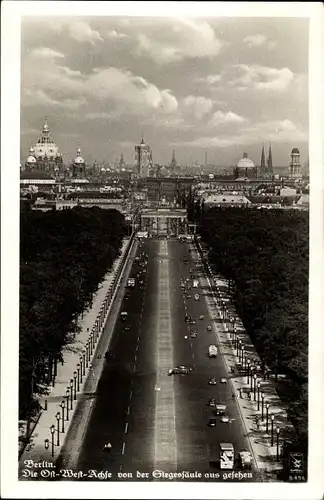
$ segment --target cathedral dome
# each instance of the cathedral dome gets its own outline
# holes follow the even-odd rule
[[[254,162],[252,160],[248,158],[247,153],[243,153],[243,158],[239,160],[238,165],[237,163],[237,168],[243,168],[241,169],[251,168],[255,168]]]
[[[80,148],[78,148],[77,153],[77,155],[74,161],[74,164],[84,164],[85,162],[82,156],[81,157],[81,152]]]
[[[60,156],[58,148],[51,136],[50,133],[49,127],[47,123],[47,118],[45,118],[45,122],[43,126],[42,133],[41,137],[38,140],[36,144],[34,153],[36,157],[42,159],[46,156],[50,160],[54,160],[56,156]]]
[[[292,154],[300,154],[300,153],[298,149],[299,148],[293,148],[292,150]]]
[[[31,163],[36,163],[36,158],[34,156],[30,155],[27,159],[27,163],[33,164]]]

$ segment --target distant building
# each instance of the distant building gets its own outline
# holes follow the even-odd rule
[[[291,154],[291,161],[289,167],[289,179],[294,180],[301,180],[302,178],[301,166],[300,159],[300,153],[298,149],[299,148],[293,148]]]
[[[77,150],[77,155],[73,162],[72,167],[72,177],[76,179],[81,179],[86,177],[86,167],[85,162],[82,156],[81,155],[81,151],[79,147]]]
[[[143,136],[140,144],[135,146],[135,175],[141,178],[148,177],[153,166],[152,152],[150,147],[145,144]]]
[[[175,152],[173,149],[172,161],[171,159],[170,170],[172,175],[174,175],[176,171],[177,167],[177,163],[176,159]]]
[[[234,177],[235,179],[246,178],[257,178],[257,168],[254,164],[254,162],[250,159],[248,157],[247,153],[243,153],[243,158],[240,159],[237,165],[234,169]]]
[[[37,142],[34,148],[32,146],[29,151],[29,156],[26,161],[25,166],[25,171],[36,171],[45,172],[56,177],[63,172],[63,161],[61,153],[59,151],[58,147],[52,138],[50,132],[46,116],[45,121],[43,126],[42,133]]]

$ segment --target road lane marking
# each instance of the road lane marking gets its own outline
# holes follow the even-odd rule
[[[122,451],[122,456],[124,454],[125,450],[125,442],[123,442]]]
[[[125,434],[127,434],[128,428],[128,422],[126,422],[125,427]]]
[[[158,297],[156,339],[156,364],[157,368],[156,385],[160,390],[156,392],[155,423],[155,467],[170,467],[176,470],[177,464],[177,445],[176,440],[175,407],[174,382],[173,377],[168,377],[168,371],[173,361],[171,318],[170,291],[169,280],[169,262],[167,259],[162,261],[158,268]],[[165,241],[160,244],[160,251],[168,256],[168,247]]]
[[[137,358],[136,354],[134,357],[134,361],[136,362]]]
[[[136,346],[136,352],[138,349],[138,343]]]
[[[127,415],[131,414],[130,413],[130,406],[128,406],[127,411]]]
[[[130,390],[130,400],[132,397],[132,390]]]

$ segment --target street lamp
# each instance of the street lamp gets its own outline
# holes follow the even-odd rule
[[[261,394],[262,402],[262,407],[261,405],[262,411],[261,415],[261,420],[263,423],[264,415],[264,400],[265,394],[263,393]]]
[[[45,445],[45,450],[47,451],[49,447],[49,439],[45,439],[44,441]]]
[[[270,404],[268,402],[266,405],[266,432],[268,435],[268,417]]]
[[[255,373],[253,377],[254,381],[254,401],[256,401],[256,390],[257,380],[257,376]]]
[[[83,371],[83,376],[85,376],[86,360],[86,352],[85,347],[82,352],[82,356],[83,362],[82,361]]]
[[[274,415],[271,415],[271,446],[273,446],[273,438],[274,422]]]
[[[57,446],[60,446],[60,429],[59,425],[60,419],[60,414],[58,411],[56,415],[57,425]]]
[[[243,361],[244,355],[245,347],[246,346],[242,345],[241,352],[241,362],[243,366]]]
[[[83,358],[81,354],[79,357],[80,375],[79,374],[80,379],[80,383],[82,384],[83,379],[82,375],[83,369]]]
[[[260,382],[258,382],[257,387],[257,397],[258,395],[257,400],[258,405],[257,408],[259,412],[260,402],[260,386],[261,388]]]
[[[54,439],[55,427],[53,424],[50,428],[51,436],[51,452],[53,458],[54,456]]]
[[[250,391],[252,394],[253,388],[253,367],[251,367],[250,383]]]
[[[89,343],[87,340],[86,345],[86,367],[88,367],[89,359],[88,360],[89,356]]]
[[[247,384],[249,384],[250,372],[250,364],[251,362],[249,358],[247,360]]]
[[[66,416],[66,420],[69,421],[69,397],[70,391],[68,387],[66,390],[66,413],[67,411]]]
[[[65,400],[62,400],[61,404],[62,414],[62,433],[65,433],[64,421],[65,417]]]
[[[75,371],[73,372],[74,386],[74,400],[76,400],[77,386],[77,372]]]
[[[77,389],[79,393],[80,387],[80,363],[78,363],[77,366]]]
[[[277,461],[279,461],[279,439],[280,429],[278,426],[276,429],[277,434],[276,445],[276,453]]]
[[[73,380],[71,377],[70,382],[70,394],[71,406],[71,410],[73,410],[73,398],[74,400],[73,391]]]

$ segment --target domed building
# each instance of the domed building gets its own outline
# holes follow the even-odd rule
[[[257,168],[252,160],[248,157],[247,153],[243,153],[243,156],[239,161],[237,165],[234,169],[234,178],[237,179],[246,179],[257,178]]]
[[[28,172],[37,170],[37,161],[35,155],[35,151],[33,147],[30,147],[29,151],[29,155],[25,163],[25,171],[27,171]]]
[[[302,179],[302,175],[300,157],[300,153],[299,149],[295,147],[295,148],[292,149],[291,154],[291,159],[289,167],[289,179],[294,180],[300,180]]]
[[[72,177],[78,179],[87,177],[86,176],[86,167],[85,162],[82,156],[81,155],[81,150],[79,147],[77,150],[77,155],[73,162],[72,167]]]
[[[28,157],[25,164],[26,168],[29,171],[35,170],[36,171],[45,172],[57,176],[63,171],[63,160],[58,148],[51,136],[49,127],[47,122],[47,118],[45,116],[45,121],[43,126],[42,133],[37,142],[34,148],[30,148]]]

